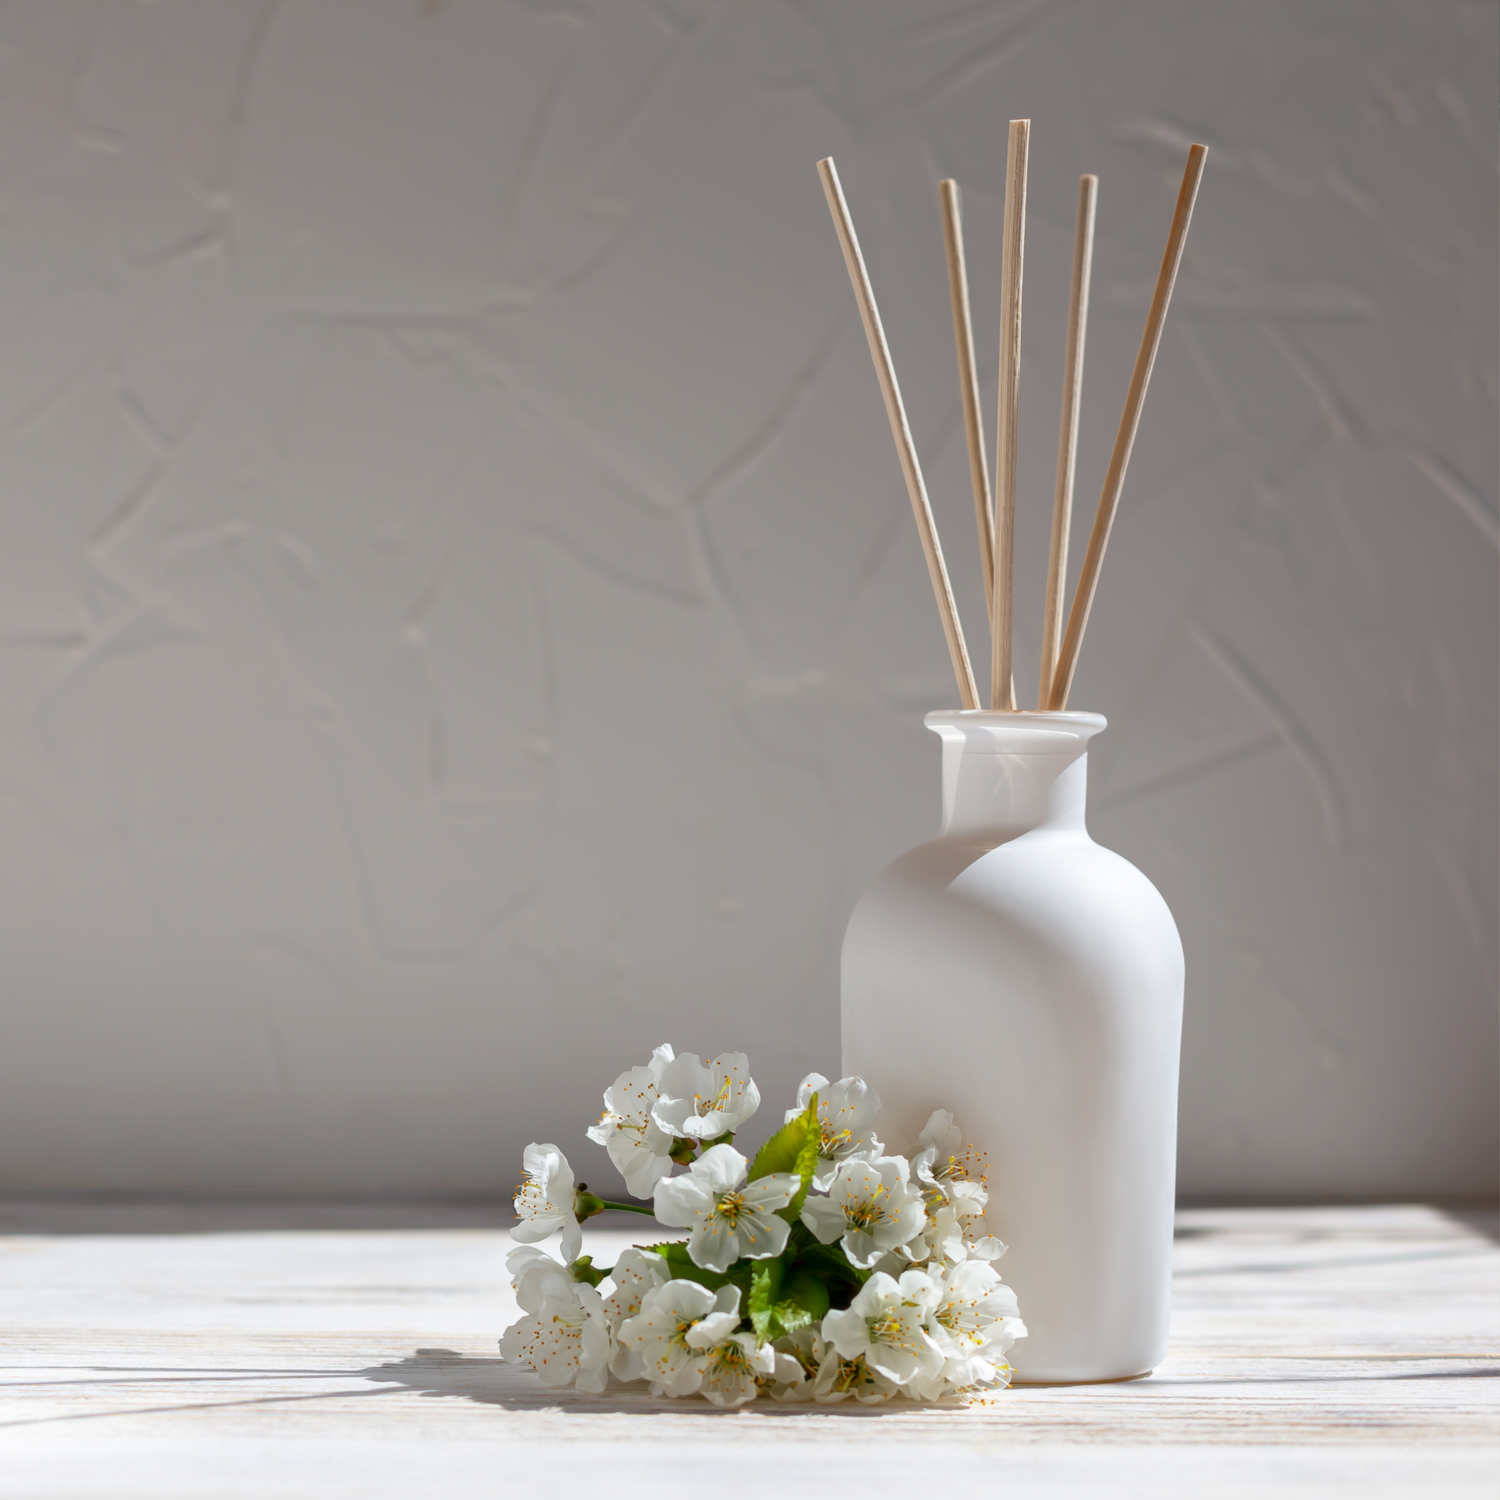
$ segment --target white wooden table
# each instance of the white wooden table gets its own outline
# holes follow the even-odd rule
[[[1429,1208],[1192,1211],[1180,1214],[1171,1355],[1150,1379],[1099,1387],[1014,1389],[956,1409],[756,1406],[725,1414],[699,1402],[555,1394],[496,1358],[496,1335],[514,1314],[503,1269],[506,1234],[461,1211],[404,1212],[405,1229],[358,1227],[393,1220],[389,1209],[278,1209],[276,1230],[251,1229],[269,1210],[0,1204],[0,1497],[404,1496],[890,1495],[1281,1496],[1497,1496],[1500,1487],[1500,1258],[1493,1215],[1451,1216]],[[608,1254],[627,1237],[613,1228],[596,1234],[596,1253]]]

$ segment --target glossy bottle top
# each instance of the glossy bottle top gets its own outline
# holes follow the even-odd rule
[[[1020,712],[959,710],[928,713],[924,723],[942,738],[943,839],[997,843],[1040,828],[1087,837],[1084,822],[1086,795],[1086,754],[1088,741],[1107,726],[1104,716],[1087,712]]]

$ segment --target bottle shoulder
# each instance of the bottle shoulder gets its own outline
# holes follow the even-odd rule
[[[1158,939],[1180,947],[1176,926],[1166,902],[1151,880],[1125,857],[1093,841],[1082,829],[1059,832],[1035,830],[998,844],[938,838],[903,853],[876,876],[856,905],[851,927],[867,917],[881,923],[902,919],[903,913],[956,904],[970,911],[983,910],[1027,926],[1040,924],[1061,936],[1069,930],[1121,926],[1152,931]]]
[[[1005,839],[940,837],[913,847],[897,857],[876,876],[872,886],[888,878],[902,882],[945,883],[965,873],[975,878],[1006,880],[1013,873],[1034,874],[1044,869],[1075,877],[1100,871],[1127,880],[1133,876],[1150,883],[1138,868],[1114,851],[1094,841],[1084,829],[1033,829]]]

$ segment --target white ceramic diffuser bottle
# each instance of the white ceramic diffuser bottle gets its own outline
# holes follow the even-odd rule
[[[899,857],[867,888],[848,923],[842,958],[843,1070],[870,1080],[882,1098],[881,1138],[911,1145],[934,1108],[951,1108],[967,1139],[989,1154],[990,1228],[1010,1247],[999,1268],[1016,1293],[1029,1334],[1010,1355],[1021,1382],[1079,1382],[1126,1378],[1152,1370],[1164,1353],[1168,1329],[1178,1078],[1184,975],[1182,946],[1170,910],[1149,880],[1124,859],[1094,843],[1085,829],[1087,743],[1106,723],[1098,714],[954,711],[929,714],[925,722],[943,738],[943,821],[940,837]]]

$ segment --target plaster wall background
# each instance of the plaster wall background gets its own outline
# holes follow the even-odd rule
[[[512,1184],[525,1141],[556,1139],[590,1179],[608,1175],[582,1134],[608,1081],[656,1044],[750,1051],[770,1116],[807,1066],[837,1070],[837,955],[844,919],[867,878],[937,826],[939,748],[920,715],[956,696],[910,512],[813,162],[835,155],[865,245],[982,681],[987,657],[937,206],[938,179],[961,179],[986,406],[993,411],[1005,121],[1033,118],[1021,412],[1017,650],[1022,701],[1034,701],[1077,176],[1102,177],[1073,561],[1081,556],[1189,139],[1210,143],[1209,167],[1072,699],[1111,718],[1091,760],[1091,829],[1154,878],[1178,916],[1188,958],[1180,1187],[1191,1196],[1493,1194],[1497,1161],[1497,8],[1491,3],[697,3],[55,0],[5,7],[0,36],[0,1185],[14,1189],[492,1191]]]

